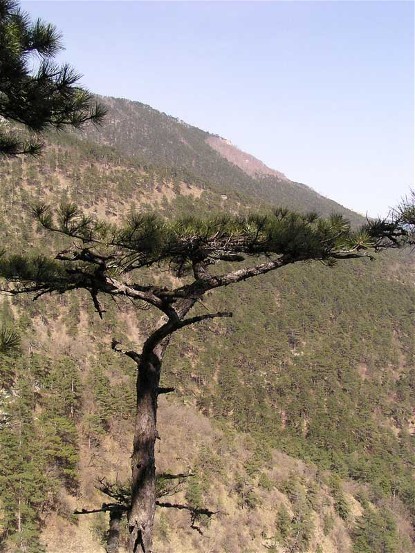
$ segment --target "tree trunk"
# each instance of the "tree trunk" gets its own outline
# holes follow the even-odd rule
[[[137,388],[137,408],[132,459],[132,486],[131,507],[128,517],[128,522],[130,538],[129,547],[130,553],[152,553],[153,530],[156,498],[155,483],[155,442],[157,434],[156,429],[158,387],[160,378],[161,360],[154,352],[148,353],[143,353],[138,365]]]
[[[129,540],[129,553],[153,553],[153,532],[156,503],[155,454],[155,442],[157,435],[157,404],[161,367],[164,354],[170,341],[171,335],[178,327],[172,327],[167,334],[158,334],[163,325],[148,337],[143,347],[138,366],[136,390],[137,396],[137,406],[133,447],[133,452],[131,460],[132,472],[132,483],[131,506],[128,514]],[[175,305],[178,318],[182,320],[195,303],[196,297],[183,299]]]
[[[124,511],[120,509],[115,509],[110,512],[110,517],[109,530],[107,542],[106,547],[106,553],[119,553],[119,548],[120,526],[122,517],[124,513]]]

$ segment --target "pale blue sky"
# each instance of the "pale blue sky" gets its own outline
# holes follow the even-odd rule
[[[33,18],[40,17],[56,25],[63,35],[66,50],[59,59],[69,62],[84,75],[82,82],[94,92],[140,101],[210,132],[219,134],[294,180],[308,184],[321,193],[363,214],[384,215],[414,184],[414,4],[410,1],[298,1],[248,2],[35,1],[21,2]]]

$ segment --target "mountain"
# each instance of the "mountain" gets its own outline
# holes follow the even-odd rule
[[[160,477],[160,490],[166,501],[206,506],[218,514],[191,520],[188,513],[167,508],[157,511],[156,553],[259,553],[265,550],[281,553],[414,553],[415,495],[414,465],[415,343],[414,339],[415,265],[412,253],[393,251],[371,260],[346,261],[329,268],[317,262],[294,266],[208,296],[205,307],[213,311],[233,310],[234,318],[184,330],[173,338],[161,385],[175,387],[177,392],[161,399],[157,472],[190,474],[174,487]],[[102,321],[97,315],[88,295],[73,293],[41,298],[1,296],[0,328],[19,334],[20,347],[0,352],[0,550],[9,553],[58,553],[64,544],[66,553],[102,553],[108,522],[107,514],[73,516],[74,509],[96,509],[109,499],[97,490],[100,479],[128,485],[134,406],[135,366],[111,350],[112,337],[131,347],[141,343],[155,315],[124,302],[106,303]],[[0,229],[4,248],[14,251],[52,254],[68,244],[55,233],[40,232],[32,218],[30,206],[40,200],[56,207],[61,202],[74,202],[91,215],[117,224],[134,211],[156,211],[164,216],[224,212],[241,213],[286,203],[287,207],[328,213],[337,206],[216,137],[135,102],[106,98],[111,111],[107,125],[81,134],[49,134],[42,157],[1,160]],[[153,278],[167,278],[162,271]],[[356,225],[362,219],[352,213]]]
[[[324,197],[305,185],[291,181],[280,172],[270,169],[252,156],[241,151],[224,139],[192,126],[141,103],[122,99],[99,97],[100,101],[109,108],[109,114],[106,126],[102,129],[91,127],[84,135],[102,144],[111,145],[129,156],[157,165],[169,167],[188,172],[224,195],[231,193],[254,198],[261,203],[282,206],[301,211],[315,211],[326,217],[335,212],[343,214],[356,225],[364,223],[364,218],[336,203]]]

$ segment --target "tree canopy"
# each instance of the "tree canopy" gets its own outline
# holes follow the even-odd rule
[[[54,62],[54,58],[59,51],[63,49],[60,35],[54,26],[38,19],[35,23],[31,22],[29,16],[18,7],[18,3],[13,0],[0,0],[0,154],[11,155],[40,153],[41,144],[35,136],[50,128],[61,129],[66,126],[78,128],[88,121],[101,122],[105,113],[103,106],[93,101],[92,94],[78,84],[80,76],[69,64],[59,65]],[[31,136],[23,136],[22,127],[31,132]]]
[[[44,228],[76,240],[77,246],[60,251],[54,259],[41,256],[31,258],[13,255],[3,259],[0,264],[2,276],[11,281],[19,282],[15,292],[22,290],[43,293],[83,288],[91,292],[95,298],[100,293],[126,296],[149,303],[163,310],[189,292],[189,284],[176,289],[142,284],[134,279],[137,270],[154,266],[167,266],[168,270],[180,278],[192,274],[201,292],[234,283],[298,261],[317,260],[330,264],[337,260],[371,255],[372,251],[396,245],[408,232],[397,222],[374,221],[358,231],[352,231],[347,220],[337,214],[328,219],[322,219],[315,214],[298,214],[281,208],[266,214],[255,214],[245,217],[223,215],[200,220],[190,217],[170,221],[154,214],[133,214],[124,226],[119,228],[85,215],[75,205],[62,205],[54,214],[48,206],[42,205],[35,208],[35,214]],[[221,275],[209,269],[221,262],[244,263],[244,268]],[[246,267],[246,260],[261,258],[259,263]]]

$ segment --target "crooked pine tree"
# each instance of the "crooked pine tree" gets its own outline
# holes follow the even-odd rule
[[[211,319],[233,316],[229,311],[191,315],[192,310],[207,293],[294,264],[317,260],[329,265],[338,260],[371,256],[371,252],[387,247],[395,247],[407,233],[399,218],[393,222],[376,222],[356,232],[352,231],[348,222],[338,215],[324,220],[313,214],[303,215],[280,209],[271,214],[243,217],[223,216],[202,220],[187,218],[169,221],[154,215],[132,215],[124,227],[117,228],[84,215],[73,205],[62,206],[55,214],[46,205],[36,209],[36,216],[46,231],[58,233],[68,238],[68,246],[52,258],[41,256],[30,258],[14,255],[0,258],[0,275],[8,281],[6,288],[12,294],[31,293],[37,298],[47,293],[61,294],[69,291],[88,290],[99,316],[105,315],[102,301],[105,297],[145,304],[160,313],[160,319],[146,338],[140,351],[125,350],[119,342],[113,341],[113,348],[131,358],[137,364],[136,407],[133,447],[131,459],[132,475],[130,503],[127,507],[130,553],[152,553],[154,517],[156,504],[155,469],[155,442],[157,434],[157,396],[164,391],[159,385],[163,359],[172,335],[185,327]],[[168,272],[182,279],[182,284],[174,288],[168,279],[164,285],[144,283],[150,271],[157,279]]]

